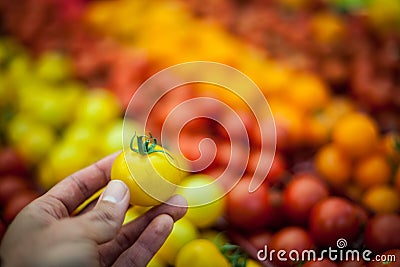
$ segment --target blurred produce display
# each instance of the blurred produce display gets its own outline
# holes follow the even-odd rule
[[[346,239],[345,249],[370,250],[376,255],[396,255],[400,261],[400,137],[398,132],[400,127],[400,6],[399,0],[268,0],[262,1],[216,0],[212,1],[136,0],[97,1],[69,0],[28,0],[12,1],[0,0],[0,7],[0,183],[0,237],[6,227],[23,207],[61,179],[110,153],[122,148],[123,115],[132,95],[145,80],[163,68],[186,61],[205,60],[220,62],[236,68],[254,80],[268,101],[276,124],[277,150],[267,179],[257,191],[248,193],[251,176],[255,173],[261,155],[260,127],[251,111],[240,98],[210,86],[191,85],[172,91],[161,98],[150,115],[146,128],[159,138],[164,121],[177,105],[189,99],[205,96],[220,100],[234,109],[241,119],[251,140],[238,147],[244,151],[251,149],[248,164],[237,154],[231,154],[231,137],[240,139],[238,132],[229,132],[217,122],[201,118],[190,121],[178,134],[182,155],[191,160],[200,158],[199,143],[205,138],[212,138],[217,147],[203,147],[206,152],[217,149],[213,162],[204,170],[190,173],[180,184],[188,188],[209,184],[223,173],[229,162],[247,165],[243,177],[233,190],[217,201],[201,207],[191,207],[185,217],[176,223],[170,236],[148,266],[300,266],[304,262],[280,261],[276,257],[257,263],[258,251],[268,246],[268,250],[301,251],[315,249],[318,253],[329,247],[337,248],[338,239]],[[189,189],[179,191],[191,204],[214,199],[224,189],[216,183],[212,191],[193,195]],[[181,109],[178,118],[193,114],[193,109],[202,108],[225,123],[231,123],[229,116],[220,107],[211,105]],[[302,266],[377,266],[377,262],[336,262],[327,258],[320,262],[307,262]],[[129,208],[125,223],[142,214],[147,208],[136,206]],[[130,114],[129,129],[144,129],[135,120],[135,114]],[[171,136],[176,135],[176,127],[171,127],[165,132]],[[143,99],[143,106],[153,103],[155,99]],[[189,168],[196,169],[201,162],[194,162]]]

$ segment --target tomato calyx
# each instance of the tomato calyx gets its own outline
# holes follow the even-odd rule
[[[242,250],[240,246],[228,243],[222,244],[217,241],[218,236],[214,242],[220,251],[223,255],[229,262],[232,267],[245,267],[246,265],[247,259],[248,257],[246,253]]]
[[[135,152],[138,153],[143,156],[151,154],[157,152],[163,153],[170,157],[172,159],[173,159],[171,155],[166,151],[161,149],[156,149],[157,145],[157,140],[149,132],[149,135],[143,135],[137,136],[135,131],[135,133],[130,142],[130,149]],[[137,144],[137,148],[134,147],[134,143],[136,139]]]

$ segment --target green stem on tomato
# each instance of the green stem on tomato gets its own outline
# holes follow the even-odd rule
[[[149,133],[148,137],[147,135],[136,136],[136,131],[130,142],[130,149],[135,152],[138,153],[143,156],[157,152],[160,152],[165,154],[171,158],[172,160],[173,158],[167,151],[158,149],[155,149],[157,145],[157,140]],[[133,145],[135,140],[137,141],[137,147],[136,149]]]

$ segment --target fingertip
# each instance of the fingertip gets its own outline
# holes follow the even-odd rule
[[[170,206],[172,206],[172,210],[167,214],[171,215],[172,219],[175,221],[179,220],[181,218],[186,214],[188,206],[187,200],[182,196],[177,194],[177,195],[172,196],[166,203],[167,204]]]
[[[154,227],[153,231],[160,234],[165,233],[163,234],[171,232],[174,224],[174,219],[168,214],[161,214],[156,217],[153,220],[151,224]]]
[[[172,206],[180,207],[184,207],[187,208],[188,206],[187,200],[181,195],[177,194],[175,195],[174,195],[165,203]]]

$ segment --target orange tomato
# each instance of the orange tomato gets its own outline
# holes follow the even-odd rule
[[[373,211],[379,213],[390,213],[399,211],[400,207],[400,195],[395,189],[390,187],[386,185],[379,185],[369,188],[365,193],[362,200],[364,205]]]
[[[346,184],[350,179],[351,171],[350,160],[346,156],[337,146],[333,144],[329,144],[322,147],[317,153],[315,157],[315,166],[318,171],[328,182],[334,186],[342,186]]]
[[[376,124],[371,117],[358,112],[354,112],[346,115],[340,119],[339,118],[338,122],[334,125],[332,134],[333,142],[348,155],[352,157],[359,157],[365,155],[369,153],[374,149],[377,144],[378,140],[378,130]]]
[[[286,92],[285,97],[291,102],[301,109],[307,111],[314,111],[323,108],[327,104],[330,97],[328,88],[326,84],[316,76],[310,73],[305,73],[301,74],[297,74],[294,78],[295,83],[294,81],[290,86]]]
[[[354,173],[354,177],[355,181],[361,188],[365,189],[375,185],[380,185],[388,183],[390,178],[391,173],[391,169],[389,164],[384,156],[380,154],[372,154],[361,159],[357,162],[355,168]]]
[[[293,106],[280,100],[272,102],[270,104],[276,126],[277,136],[277,143],[278,149],[283,148],[290,148],[298,146],[303,141],[304,135],[304,112]]]

